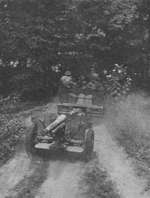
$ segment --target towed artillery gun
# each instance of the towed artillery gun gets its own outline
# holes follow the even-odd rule
[[[85,97],[84,95],[80,95],[76,104],[70,103],[62,103],[57,105],[57,115],[54,121],[52,121],[47,127],[41,120],[37,119],[33,120],[33,124],[32,128],[28,134],[27,132],[26,141],[26,147],[27,153],[33,154],[37,150],[45,149],[51,151],[56,151],[71,152],[80,153],[85,159],[89,159],[92,155],[94,147],[94,131],[92,125],[91,118],[93,115],[97,117],[103,110],[104,108],[93,105],[92,106],[91,97]]]

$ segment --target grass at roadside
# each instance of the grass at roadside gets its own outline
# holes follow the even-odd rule
[[[84,186],[84,189],[81,189],[82,193],[83,191],[83,197],[90,198],[119,198],[119,196],[115,191],[114,185],[113,184],[109,178],[105,170],[101,167],[100,166],[97,159],[95,159],[87,164],[84,174],[81,180],[82,185],[79,186]]]
[[[12,115],[5,114],[0,114],[0,123],[1,121],[0,130],[0,165],[1,165],[7,161],[15,152],[16,145],[17,145],[20,140],[21,137],[24,132],[25,128],[21,119],[19,119],[21,118],[16,116],[12,118]]]
[[[27,127],[24,120],[32,114],[37,114],[37,116],[39,116],[47,110],[48,106],[46,104],[50,101],[42,101],[40,102],[21,102],[13,104],[11,103],[7,105],[1,106],[0,107],[0,166],[13,156],[16,151],[16,146],[22,141],[27,130]]]

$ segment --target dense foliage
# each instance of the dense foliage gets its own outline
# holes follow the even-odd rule
[[[74,77],[88,73],[91,65],[95,65],[98,72],[102,73],[104,69],[107,69],[116,63],[128,66],[128,72],[132,73],[137,82],[142,79],[145,83],[149,78],[149,64],[150,60],[149,45],[150,16],[149,15],[149,0],[144,0],[140,1],[136,0],[86,0],[82,1],[78,0],[38,0],[4,0],[0,2],[0,81],[0,88],[1,94],[7,95],[14,91],[22,95],[23,98],[30,99],[40,98],[56,94],[60,75],[68,68],[72,71]],[[60,67],[60,72],[54,72],[55,67]]]

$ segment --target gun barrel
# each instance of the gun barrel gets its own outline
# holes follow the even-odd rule
[[[50,131],[51,130],[52,130],[62,123],[66,120],[66,115],[63,114],[59,116],[56,118],[56,120],[46,127],[46,130]]]

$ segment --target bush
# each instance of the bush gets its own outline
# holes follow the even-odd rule
[[[25,129],[23,124],[22,120],[18,117],[11,119],[8,115],[4,115],[0,114],[1,121],[0,134],[0,165],[10,158],[13,155],[15,151],[16,146],[20,140],[21,137],[24,132]]]

